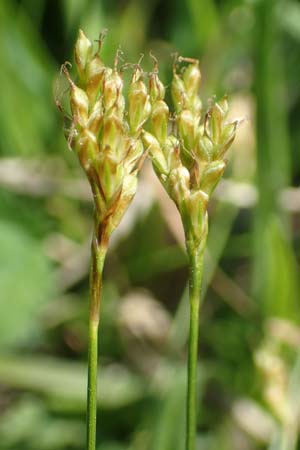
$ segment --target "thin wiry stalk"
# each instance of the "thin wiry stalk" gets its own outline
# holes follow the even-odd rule
[[[186,450],[195,450],[197,417],[197,377],[198,355],[199,326],[200,312],[200,298],[202,281],[203,263],[203,251],[200,255],[194,254],[190,259],[189,297],[190,303],[190,324],[188,350],[188,376],[187,399],[186,422]]]
[[[95,450],[96,446],[97,405],[97,387],[98,365],[98,333],[100,317],[101,292],[102,288],[102,280],[103,268],[108,245],[102,239],[98,240],[97,231],[97,226],[95,226],[91,252],[92,254],[90,276],[90,293],[89,330],[89,345],[88,368],[87,410],[87,450]]]

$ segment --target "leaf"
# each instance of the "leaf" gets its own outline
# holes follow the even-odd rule
[[[262,236],[264,244],[264,250],[261,254],[261,263],[265,272],[262,289],[262,298],[265,315],[283,317],[291,320],[297,323],[299,322],[299,294],[298,277],[299,277],[296,259],[291,246],[277,217],[272,215],[270,219],[266,225]]]
[[[98,446],[98,450],[126,450],[129,448],[114,442],[109,442],[104,444],[99,447]]]
[[[54,417],[50,415],[47,411],[44,403],[37,399],[34,399],[27,395],[17,402],[3,415],[0,426],[0,432],[1,448],[4,449],[18,448],[36,450],[61,450],[67,448],[83,448],[85,439],[85,423],[79,419],[73,419]]]
[[[153,435],[153,443],[150,449],[157,450],[181,450],[184,446],[185,422],[185,408],[183,407],[186,394],[186,371],[184,367],[175,367],[175,366],[170,369],[167,368],[165,376],[169,381],[169,387],[164,398],[159,407],[159,411],[156,412],[157,416],[157,420],[154,434]],[[177,427],[173,427],[175,423]]]
[[[298,42],[300,41],[300,5],[293,1],[286,1],[279,5],[277,12],[278,16],[277,18],[282,28],[293,38]]]
[[[0,226],[0,290],[1,294],[0,301],[0,348],[9,345],[20,343],[38,330],[38,316],[40,308],[50,296],[51,288],[52,273],[47,259],[38,243],[23,230],[11,222],[7,222],[1,221]]]
[[[51,103],[51,84],[54,71],[54,65],[52,60],[33,25],[21,8],[16,16],[10,3],[3,0],[0,4],[0,43],[1,61],[0,82],[5,88],[1,93],[0,127],[1,135],[1,152],[5,154],[37,154],[44,150],[46,143],[53,134],[54,120],[54,102],[52,107],[48,107]]]
[[[72,411],[76,410],[80,412],[85,411],[86,405],[86,394],[87,372],[86,364],[73,362],[68,362],[57,358],[35,357],[2,356],[0,359],[0,383],[15,388],[36,392],[45,396],[51,403],[52,407],[59,410],[68,411]],[[128,371],[125,367],[118,365],[102,368],[99,374],[98,387],[98,401],[102,409],[115,409],[127,406],[142,399],[146,392],[144,383],[141,379]]]

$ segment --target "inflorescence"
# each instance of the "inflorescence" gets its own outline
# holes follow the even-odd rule
[[[103,35],[99,38],[98,47],[94,52],[92,43],[81,30],[75,46],[75,59],[78,76],[77,84],[72,81],[66,63],[62,68],[70,86],[70,102],[72,117],[72,125],[67,139],[71,147],[77,154],[90,183],[94,197],[96,215],[99,226],[99,233],[105,234],[107,239],[118,224],[137,190],[137,175],[146,154],[150,156],[155,172],[164,187],[177,206],[183,221],[188,251],[190,246],[204,249],[207,233],[207,209],[209,198],[224,172],[226,165],[225,154],[234,140],[239,120],[228,121],[228,102],[226,97],[212,105],[207,112],[203,113],[199,91],[201,80],[199,61],[193,59],[178,57],[174,64],[171,91],[174,109],[172,113],[165,99],[165,88],[158,76],[158,65],[154,56],[154,69],[148,76],[148,87],[145,82],[145,75],[139,63],[133,66],[133,72],[127,95],[124,95],[123,68],[118,69],[118,50],[113,68],[107,67],[100,57]],[[178,74],[177,67],[181,63],[188,63]]]

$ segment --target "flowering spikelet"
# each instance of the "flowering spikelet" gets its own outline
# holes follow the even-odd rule
[[[214,104],[202,118],[202,104],[198,94],[201,81],[201,74],[198,61],[180,57],[179,61],[186,61],[190,64],[178,75],[174,66],[174,71],[171,89],[175,112],[174,122],[176,126],[169,127],[169,110],[164,100],[165,89],[158,77],[157,63],[149,81],[149,89],[152,108],[149,123],[149,132],[143,131],[143,139],[145,146],[148,150],[155,170],[164,187],[179,209],[183,221],[188,247],[204,248],[207,234],[207,207],[210,196],[223,174],[226,166],[225,153],[233,142],[239,121],[227,122],[228,104],[226,97]],[[172,133],[167,132],[170,127]]]
[[[70,85],[70,103],[72,115],[72,126],[68,138],[69,145],[77,154],[81,164],[89,180],[93,192],[96,211],[96,217],[101,231],[105,232],[107,239],[117,226],[134,195],[137,187],[137,174],[143,155],[144,148],[141,138],[141,127],[150,114],[150,99],[143,78],[143,74],[138,64],[134,70],[129,89],[129,100],[128,113],[125,119],[125,101],[123,93],[123,84],[122,73],[118,69],[118,51],[115,60],[114,68],[106,67],[100,56],[101,47],[103,36],[100,36],[98,50],[94,53],[92,44],[81,29],[75,46],[75,59],[78,75],[78,81],[76,85],[70,77],[65,63],[63,69]]]

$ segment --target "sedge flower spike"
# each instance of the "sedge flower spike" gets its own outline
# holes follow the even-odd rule
[[[70,84],[70,101],[72,116],[72,126],[68,140],[72,149],[77,153],[80,162],[89,180],[94,197],[96,218],[98,223],[99,238],[107,240],[118,225],[136,191],[138,170],[143,157],[144,150],[141,138],[141,128],[149,113],[149,97],[142,72],[138,66],[135,68],[130,86],[128,113],[125,116],[125,99],[123,93],[123,84],[122,73],[117,69],[118,57],[117,53],[114,68],[106,67],[98,54],[101,47],[101,37],[98,51],[94,54],[92,44],[80,29],[78,40],[75,46],[75,59],[78,75],[77,85],[72,81],[64,64],[63,69]]]
[[[158,76],[158,67],[156,61],[154,71],[150,74],[149,83],[149,92],[152,106],[148,130],[143,132],[143,141],[152,161],[155,172],[167,192],[176,204],[181,216],[185,233],[186,247],[189,259],[190,274],[189,285],[190,307],[190,320],[188,370],[186,450],[195,450],[196,440],[196,403],[197,363],[201,284],[202,286],[203,257],[208,231],[208,215],[207,210],[210,197],[225,171],[226,165],[225,154],[234,140],[239,121],[228,121],[228,102],[226,96],[215,104],[203,115],[202,110],[202,104],[199,94],[201,79],[201,74],[198,61],[188,58],[179,58],[177,62],[185,62],[190,63],[178,74],[175,65],[171,87],[171,91],[175,113],[171,119],[168,104],[164,101],[165,90]]]
[[[91,292],[89,324],[88,398],[87,413],[87,450],[95,450],[96,446],[97,384],[98,346],[98,333],[102,279],[102,274],[109,238],[120,222],[136,192],[138,171],[144,159],[144,146],[141,138],[142,126],[149,116],[151,105],[147,87],[143,79],[143,73],[138,63],[134,69],[128,95],[128,111],[125,111],[125,98],[123,92],[123,84],[122,71],[118,70],[119,49],[116,55],[114,67],[107,67],[101,59],[100,52],[104,35],[100,35],[98,48],[95,52],[91,42],[80,29],[74,52],[78,78],[76,84],[71,78],[65,63],[62,68],[70,86],[70,103],[72,123],[68,136],[69,147],[76,153],[89,181],[92,190],[94,202],[94,232],[91,253],[90,288]]]
[[[149,131],[143,131],[143,140],[152,160],[155,172],[169,195],[174,201],[181,215],[184,227],[188,250],[205,246],[207,234],[207,206],[212,193],[220,180],[226,168],[226,162],[224,156],[234,139],[239,121],[227,122],[229,108],[227,98],[223,98],[209,109],[202,120],[202,103],[198,93],[200,87],[201,77],[199,62],[188,59],[193,62],[187,66],[181,74],[174,72],[171,89],[175,112],[174,122],[176,126],[169,127],[170,117],[169,109],[164,99],[164,89],[156,71],[150,74],[149,87],[152,109],[149,121]],[[170,127],[172,132],[168,133]]]

